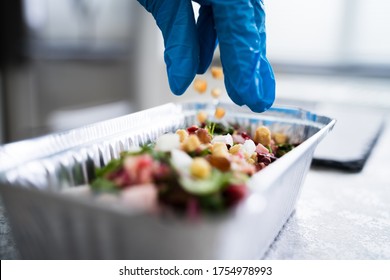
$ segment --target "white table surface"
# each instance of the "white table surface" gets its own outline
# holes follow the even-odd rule
[[[354,260],[361,259],[390,259],[390,124],[390,118],[387,118],[387,124],[376,146],[362,171],[358,173],[348,173],[327,169],[313,168],[309,171],[302,189],[301,196],[296,205],[296,210],[284,227],[266,255],[266,259],[350,259]]]

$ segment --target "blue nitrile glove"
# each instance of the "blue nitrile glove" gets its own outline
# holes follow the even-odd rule
[[[167,68],[169,82],[172,92],[177,95],[181,95],[188,87],[197,73],[202,75],[207,69],[211,62],[218,37],[222,65],[224,70],[225,84],[229,97],[238,105],[247,105],[252,111],[263,112],[271,106],[275,97],[275,82],[272,69],[266,57],[265,15],[262,0],[194,0],[200,4],[199,17],[196,24],[190,0],[138,0],[154,17],[164,37],[165,51],[164,55]]]

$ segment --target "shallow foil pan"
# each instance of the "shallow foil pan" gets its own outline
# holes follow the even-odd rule
[[[29,259],[252,259],[263,258],[267,250],[293,211],[303,182],[311,163],[313,153],[317,145],[336,123],[333,119],[295,108],[272,108],[261,115],[229,103],[221,103],[227,112],[224,120],[252,127],[266,124],[272,131],[287,133],[292,142],[302,142],[299,146],[264,169],[254,175],[249,183],[253,191],[239,206],[225,214],[215,216],[205,215],[194,221],[176,215],[166,216],[139,213],[112,203],[104,203],[88,196],[67,194],[77,193],[78,187],[89,183],[93,177],[95,168],[103,166],[124,151],[155,140],[158,136],[196,123],[197,110],[206,110],[212,115],[215,107],[211,104],[193,103],[168,104],[147,110],[68,131],[5,145],[0,148],[0,189],[17,246],[22,258]]]

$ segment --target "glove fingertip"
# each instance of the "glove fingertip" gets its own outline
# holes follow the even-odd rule
[[[253,112],[260,113],[267,111],[273,104],[273,101],[269,102],[267,100],[264,100],[257,102],[253,104],[247,104],[247,105]]]
[[[262,85],[264,86],[259,88],[259,90],[258,94],[254,96],[253,100],[247,100],[246,104],[253,112],[260,113],[264,112],[270,108],[273,104],[275,99],[275,85],[274,80],[269,80],[269,81]]]
[[[195,72],[193,75],[187,77],[181,76],[174,74],[168,74],[168,79],[170,88],[173,94],[179,96],[183,94],[187,89],[192,82],[195,76]]]
[[[275,79],[272,70],[269,66],[265,61],[262,65],[263,71],[256,71],[253,76],[249,79],[239,79],[241,83],[236,81],[238,80],[229,77],[236,77],[231,73],[226,73],[225,78],[225,83],[228,94],[232,101],[238,105],[246,105],[254,112],[259,113],[263,112],[267,110],[272,106],[275,99],[275,87],[276,89]]]

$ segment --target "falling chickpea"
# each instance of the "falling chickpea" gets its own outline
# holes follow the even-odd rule
[[[213,78],[218,79],[224,78],[223,77],[223,71],[222,67],[213,66],[212,68],[211,66],[211,73],[213,77]]]
[[[207,113],[203,111],[199,111],[197,114],[197,120],[201,123],[202,123],[206,122],[207,118]]]
[[[217,107],[215,111],[215,115],[214,113],[215,118],[220,119],[222,119],[224,117],[226,112],[225,113],[225,109],[221,107]]]
[[[202,94],[206,92],[207,88],[207,81],[203,79],[198,78],[196,79],[195,80],[193,84],[194,89],[199,93]]]
[[[221,94],[221,89],[217,88],[215,88],[211,90],[211,94],[213,98],[219,98]]]

